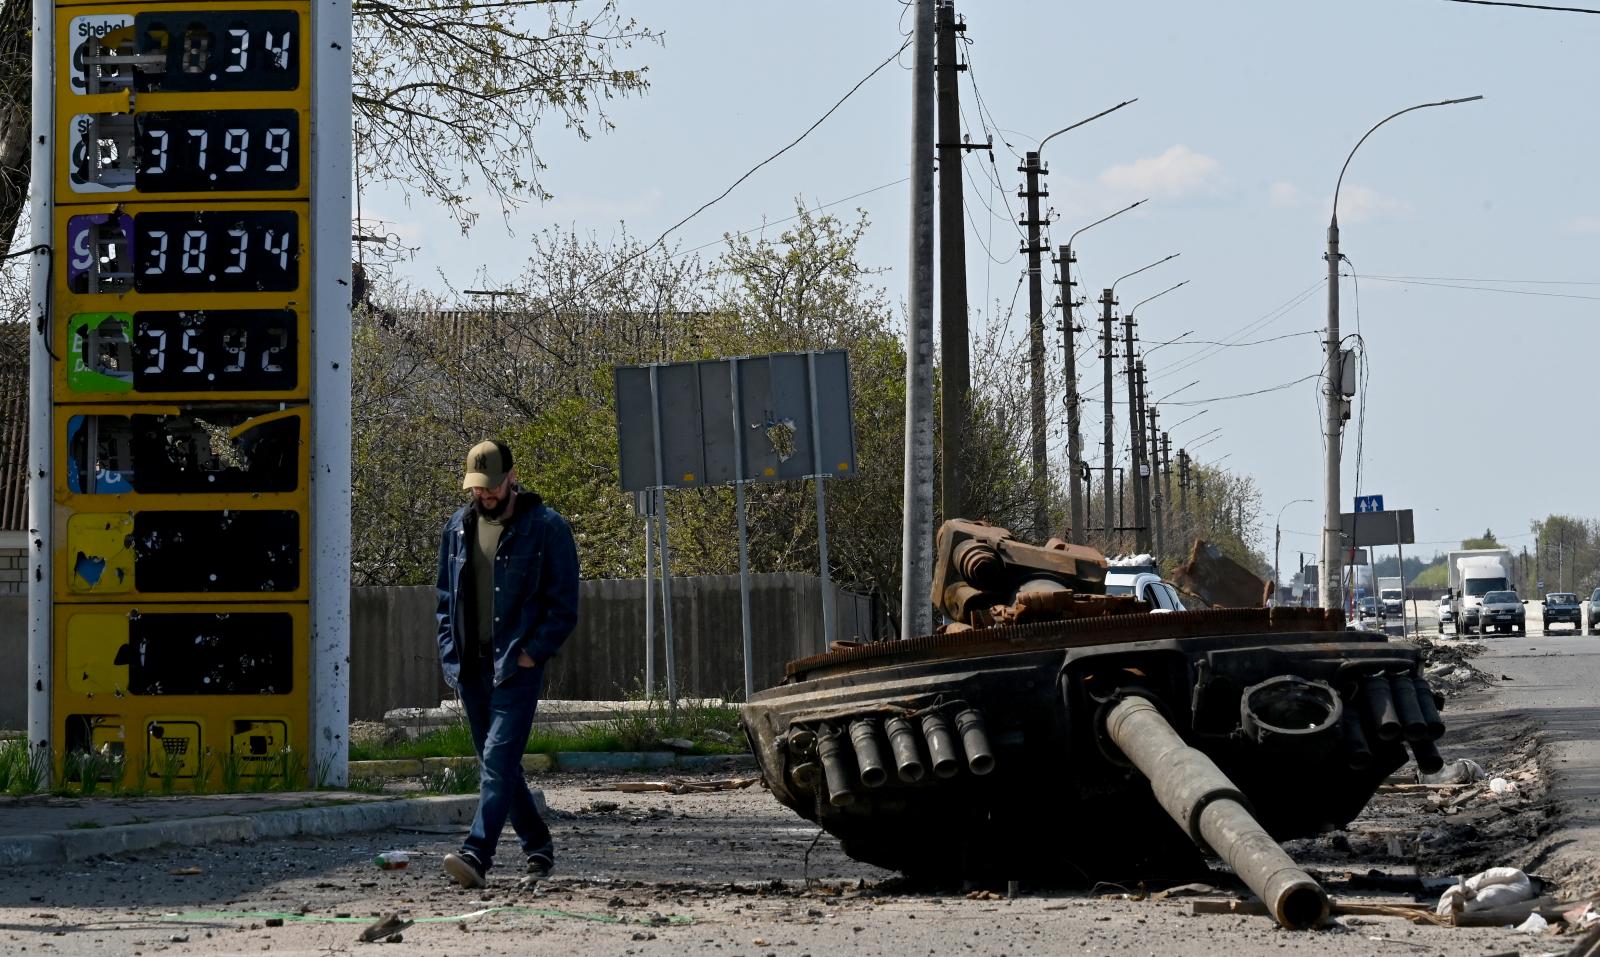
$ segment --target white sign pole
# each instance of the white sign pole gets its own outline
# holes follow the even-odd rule
[[[51,481],[53,469],[50,381],[53,364],[48,343],[56,324],[49,313],[51,268],[54,180],[54,13],[52,0],[34,0],[32,58],[31,244],[41,250],[30,255],[31,270],[30,407],[28,546],[27,582],[29,601],[28,685],[28,738],[33,754],[53,773],[52,748],[52,502]],[[59,356],[67,344],[57,341],[54,348]]]
[[[754,694],[754,671],[750,605],[750,584],[747,523],[744,480],[743,433],[743,417],[738,359],[729,362],[731,401],[734,447],[734,480],[737,520],[742,643],[746,702]]]

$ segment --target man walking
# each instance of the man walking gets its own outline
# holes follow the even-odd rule
[[[568,524],[535,493],[518,488],[510,447],[493,439],[475,445],[467,455],[463,488],[471,491],[471,501],[452,515],[443,529],[438,568],[437,640],[445,680],[457,690],[469,723],[479,763],[480,801],[472,827],[460,853],[446,855],[443,868],[461,887],[484,887],[501,832],[509,818],[526,856],[526,884],[549,874],[554,862],[553,841],[525,781],[521,762],[542,688],[545,665],[572,632],[577,620],[579,572],[575,544]]]

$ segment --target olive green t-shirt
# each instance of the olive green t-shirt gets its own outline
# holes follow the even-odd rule
[[[479,514],[476,523],[476,542],[472,552],[472,578],[474,589],[474,619],[476,636],[480,648],[486,657],[492,656],[491,648],[494,619],[494,562],[498,543],[504,530],[504,524]]]

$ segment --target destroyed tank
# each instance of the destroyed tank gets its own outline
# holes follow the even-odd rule
[[[1413,758],[1424,771],[1438,770],[1441,703],[1421,676],[1421,653],[1410,644],[1346,628],[1341,612],[1300,608],[1229,608],[1157,614],[1132,597],[1105,595],[1106,560],[1095,550],[1054,540],[1042,547],[1018,541],[1006,529],[955,519],[939,529],[932,600],[950,622],[936,634],[868,644],[837,643],[828,653],[789,662],[782,684],[755,694],[742,708],[742,722],[773,796],[838,838],[849,857],[923,878],[1070,884],[1192,878],[1210,853],[1223,858],[1288,927],[1310,926],[1326,914],[1326,895],[1275,843],[1343,828],[1362,810],[1383,780]],[[1215,573],[1190,567],[1191,578]]]

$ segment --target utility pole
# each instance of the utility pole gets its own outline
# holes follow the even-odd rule
[[[1107,549],[1109,547],[1114,526],[1111,478],[1113,474],[1114,458],[1113,354],[1114,346],[1112,322],[1113,292],[1112,288],[1105,288],[1100,301],[1102,305],[1102,343],[1104,424],[1103,447],[1105,480],[1102,489],[1102,497],[1104,501],[1104,525]]]
[[[1070,267],[1075,260],[1070,245],[1058,247],[1057,262],[1059,266],[1060,303],[1062,310],[1061,330],[1065,376],[1065,402],[1067,410],[1068,444],[1069,525],[1068,540],[1074,544],[1085,544],[1084,492],[1080,478],[1083,467],[1082,447],[1080,432],[1080,410],[1075,353],[1075,327],[1072,313],[1074,283],[1071,277]]]
[[[964,516],[966,507],[966,480],[963,449],[969,428],[970,364],[963,211],[963,178],[957,74],[966,67],[957,62],[957,34],[965,31],[965,24],[957,22],[953,1],[945,0],[937,7],[937,146],[939,170],[938,231],[942,371],[941,422],[941,513],[945,520]],[[968,148],[982,148],[986,146],[972,144]]]
[[[1152,534],[1154,527],[1152,496],[1152,464],[1153,456],[1151,446],[1145,439],[1149,423],[1144,363],[1142,358],[1136,363],[1136,379],[1138,386],[1138,414],[1136,422],[1139,432],[1137,445],[1139,460],[1134,471],[1134,477],[1138,490],[1135,499],[1142,511],[1139,536],[1142,543],[1140,550],[1148,552],[1153,546]]]
[[[1178,455],[1179,463],[1179,509],[1184,521],[1186,532],[1186,536],[1192,534],[1192,523],[1189,516],[1188,494],[1190,475],[1189,457],[1185,449],[1180,448]]]
[[[1158,559],[1165,553],[1165,547],[1162,509],[1164,502],[1160,485],[1159,461],[1160,457],[1160,436],[1158,426],[1158,409],[1152,406],[1146,412],[1149,432],[1148,453],[1150,474],[1146,482],[1154,535],[1155,553]],[[1143,373],[1143,365],[1141,361],[1141,373]]]
[[[1170,504],[1171,498],[1171,474],[1170,437],[1164,431],[1161,435],[1161,479],[1162,499],[1164,506]],[[1174,535],[1178,534],[1178,529],[1175,527],[1170,530]],[[1181,550],[1183,546],[1180,540],[1176,546]]]
[[[932,607],[931,603],[933,515],[933,405],[932,401],[933,363],[934,208],[933,170],[934,152],[934,0],[914,0],[913,106],[911,160],[911,232],[908,304],[908,324],[902,530],[901,638],[932,633]]]
[[[1041,165],[1039,152],[1026,152],[1024,165],[1017,169],[1026,176],[1026,185],[1017,195],[1026,200],[1026,218],[1021,221],[1028,237],[1022,251],[1026,253],[1029,290],[1029,350],[1030,378],[1034,541],[1041,541],[1048,535],[1048,470],[1046,428],[1045,356],[1042,296],[1041,254],[1046,250],[1041,241],[1040,229],[1047,224],[1041,217],[1039,200],[1049,194],[1041,188],[1040,177],[1047,174]]]
[[[1343,177],[1360,146],[1380,127],[1397,117],[1416,110],[1475,101],[1483,97],[1474,96],[1415,105],[1396,112],[1381,120],[1367,131],[1348,154],[1336,183],[1327,237],[1328,326],[1325,343],[1325,447],[1325,503],[1320,562],[1318,568],[1320,605],[1325,609],[1343,608],[1342,584],[1343,572],[1340,484],[1342,426],[1348,405],[1341,390],[1341,340],[1339,326],[1339,230],[1337,216],[1338,202]]]
[[[1144,506],[1140,479],[1138,471],[1142,461],[1142,420],[1139,407],[1139,390],[1134,344],[1134,317],[1131,311],[1123,319],[1124,343],[1124,355],[1127,383],[1127,396],[1130,421],[1130,468],[1132,472],[1135,548],[1139,552],[1149,551],[1148,531],[1144,518]]]

